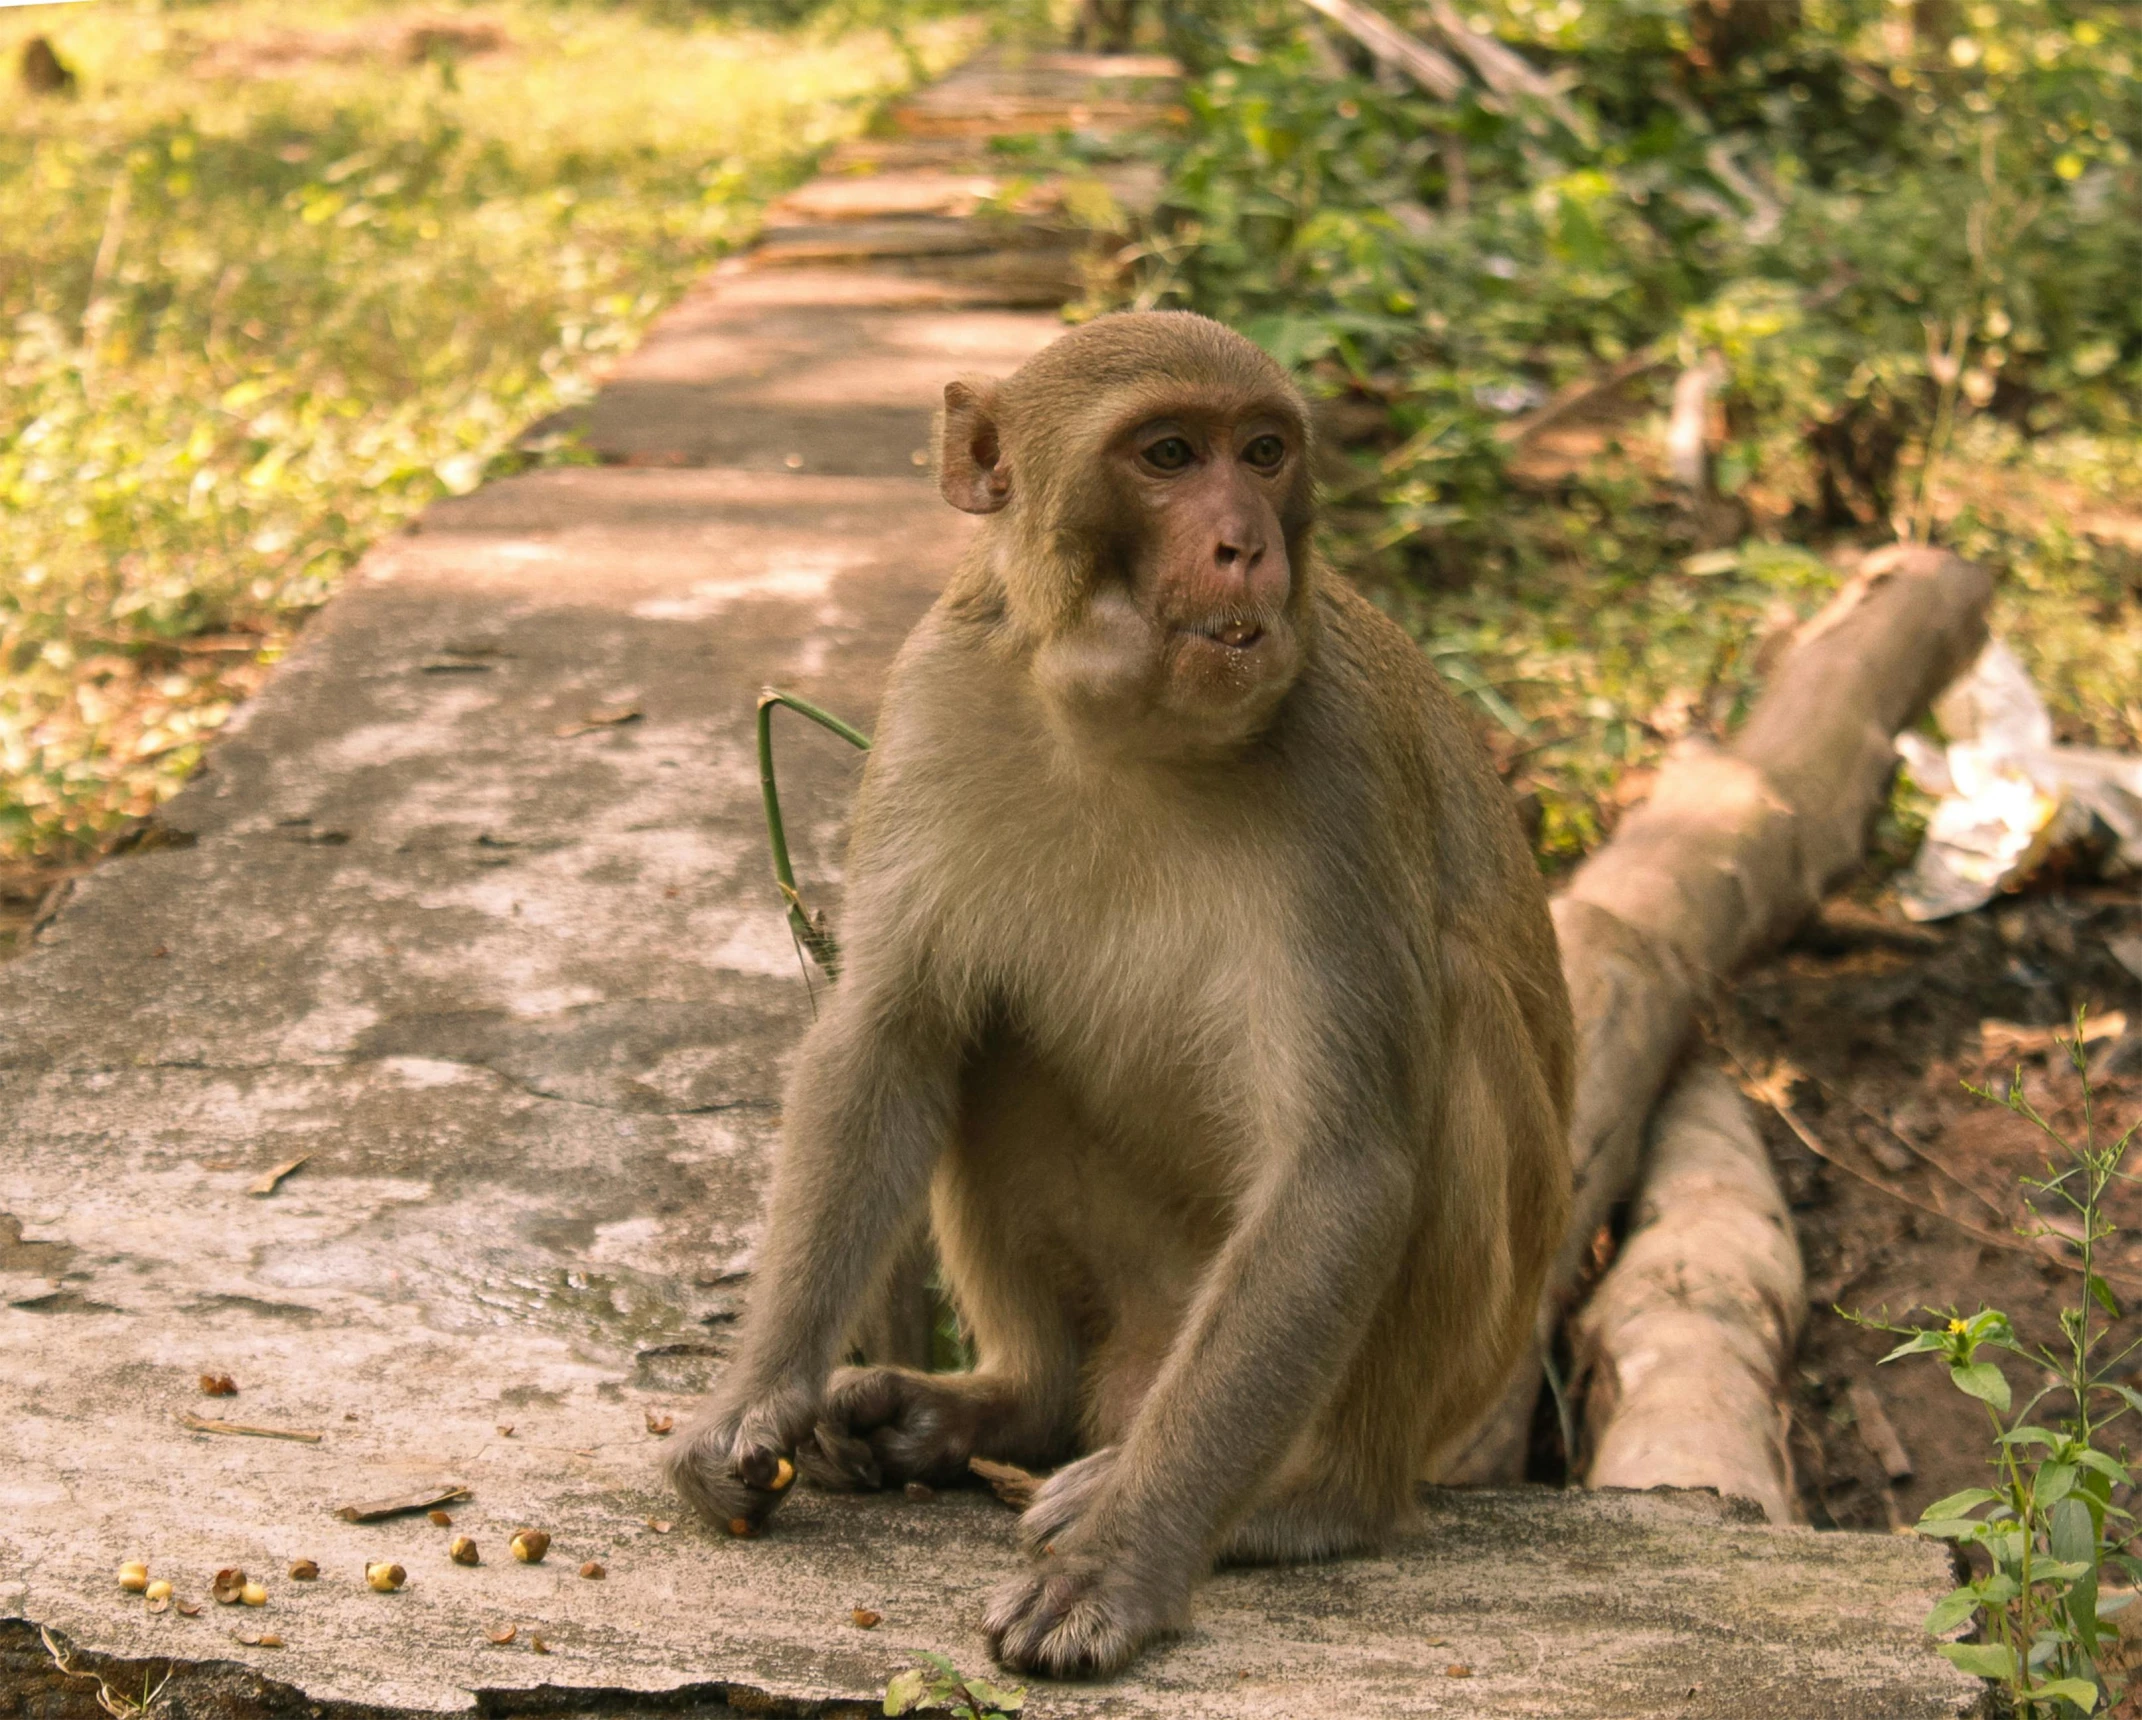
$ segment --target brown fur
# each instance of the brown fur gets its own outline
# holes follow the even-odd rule
[[[990,1605],[991,1644],[1013,1666],[1060,1675],[1108,1671],[1187,1618],[1191,1585],[1214,1560],[1319,1557],[1370,1547],[1408,1512],[1425,1456],[1488,1405],[1522,1344],[1567,1212],[1572,1027],[1541,885],[1513,811],[1454,700],[1401,629],[1314,559],[1304,406],[1276,365],[1220,326],[1178,313],[1105,318],[1063,338],[1008,380],[949,388],[942,475],[948,497],[991,518],[896,664],[857,810],[849,870],[848,967],[791,1080],[771,1228],[741,1354],[670,1465],[681,1490],[716,1523],[765,1518],[777,1453],[837,1482],[955,1478],[971,1456],[1059,1469],[1022,1519],[1038,1562]],[[828,1366],[902,1225],[924,1199],[978,1367],[966,1377]],[[1180,483],[1140,465],[1140,424],[1181,414],[1206,455]],[[1289,446],[1288,467],[1268,477],[1225,451],[1271,423]],[[1225,619],[1248,643],[1224,650],[1211,629]]]

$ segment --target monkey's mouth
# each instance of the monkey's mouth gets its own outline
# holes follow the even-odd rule
[[[1246,651],[1257,645],[1265,637],[1265,628],[1257,622],[1242,620],[1225,620],[1195,625],[1187,630],[1233,650]]]

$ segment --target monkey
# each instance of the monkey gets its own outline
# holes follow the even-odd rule
[[[42,35],[34,35],[24,42],[19,58],[18,73],[22,85],[30,94],[72,96],[77,92],[77,75],[60,56],[48,38]]]
[[[797,1476],[837,1487],[957,1482],[976,1458],[1049,1471],[1019,1521],[1029,1563],[987,1603],[983,1631],[1002,1664],[1044,1676],[1103,1676],[1187,1622],[1193,1587],[1215,1563],[1316,1559],[1372,1550],[1409,1517],[1428,1458],[1489,1406],[1532,1331],[1538,1293],[1568,1213],[1573,1029],[1541,880],[1512,805],[1459,705],[1403,629],[1325,564],[1314,545],[1309,412],[1287,373],[1249,340],[1194,313],[1104,315],[1064,335],[1008,376],[948,383],[939,426],[939,487],[980,529],[891,669],[850,830],[842,975],[788,1075],[767,1229],[735,1355],[667,1462],[673,1484],[715,1526],[756,1534]],[[975,1364],[966,1374],[833,1365],[847,1328],[924,1208]]]
[[[1086,52],[1125,53],[1132,49],[1136,25],[1136,0],[1081,0],[1073,30],[1073,46]]]

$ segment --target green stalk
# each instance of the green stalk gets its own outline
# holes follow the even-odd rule
[[[797,888],[788,850],[775,777],[772,747],[771,718],[775,706],[785,706],[815,722],[867,753],[872,743],[863,733],[809,702],[776,689],[763,688],[757,704],[757,741],[763,802],[776,881],[785,902],[792,931],[801,946],[832,980],[838,979],[840,957],[837,940],[825,926],[822,915],[815,918],[806,911]]]

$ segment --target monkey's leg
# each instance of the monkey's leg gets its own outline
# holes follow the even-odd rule
[[[789,1084],[771,1216],[738,1353],[693,1424],[666,1458],[669,1475],[684,1497],[710,1521],[747,1534],[779,1504],[786,1481],[780,1466],[817,1427],[832,1358],[892,1244],[919,1202],[956,1114],[959,1044],[949,1022],[933,1018],[924,989],[879,969],[861,950],[808,1040]]]
[[[973,1060],[963,1085],[960,1123],[932,1187],[933,1226],[947,1279],[976,1348],[977,1366],[970,1374],[923,1374],[900,1368],[847,1369],[834,1376],[825,1418],[866,1441],[883,1480],[941,1482],[963,1479],[976,1455],[1033,1468],[1058,1462],[1074,1447],[1081,1350],[1065,1304],[1063,1285],[1071,1270],[1032,1167],[1075,1165],[1084,1146],[1066,1101],[1020,1046],[999,1039]]]
[[[1213,1264],[1171,1352],[1104,1478],[1036,1570],[997,1592],[984,1628],[998,1657],[1018,1668],[1057,1676],[1103,1673],[1123,1666],[1142,1643],[1185,1624],[1191,1585],[1206,1565],[1222,1524],[1263,1490],[1307,1425],[1331,1399],[1353,1351],[1334,1335],[1358,1332],[1375,1313],[1407,1241],[1415,1206],[1415,1167],[1390,1126],[1403,1110],[1362,1105],[1302,1117],[1291,1142],[1272,1141],[1263,1156],[1274,1172]],[[1304,1082],[1305,1094],[1334,1090]]]

